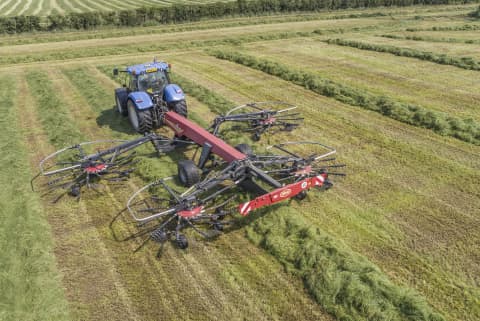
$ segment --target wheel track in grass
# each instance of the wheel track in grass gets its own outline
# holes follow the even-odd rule
[[[265,76],[260,73],[252,71],[247,71],[243,68],[239,68],[229,63],[225,64],[221,62],[207,58],[196,56],[195,59],[195,63],[193,63],[193,60],[182,57],[177,57],[177,68],[182,75],[194,80],[198,82],[203,84],[207,84],[207,87],[212,90],[212,89],[224,95],[229,97],[234,96],[239,94],[247,97],[253,95],[255,83],[250,84],[249,86],[245,86],[245,82],[249,80],[248,75],[251,74],[252,80],[256,79],[265,83],[271,82],[274,78]],[[427,141],[430,140],[436,144],[440,144],[443,138],[431,138],[427,135],[423,134],[425,132],[421,130],[413,130],[401,125],[395,123],[391,121],[380,120],[380,124],[383,124],[387,123],[391,129],[388,131],[395,132],[399,131],[411,136],[411,135],[416,136],[420,135],[422,141],[425,137],[424,136],[428,137]],[[473,203],[469,204],[465,208],[465,204],[462,204],[465,209],[467,216],[463,217],[473,224],[472,226],[468,226],[468,223],[464,223],[466,228],[470,229],[472,232],[476,230],[475,226],[479,227],[478,226],[478,219],[475,219],[475,215],[471,215],[475,212],[475,196],[471,199]],[[335,132],[339,132],[338,121],[336,126],[332,126],[336,129],[326,128],[321,128],[323,127],[317,123],[322,121],[319,118],[316,124],[312,122],[308,123],[308,126],[313,126],[317,128],[320,132],[324,132],[332,136],[333,136]],[[475,172],[472,172],[473,168],[478,168],[478,161],[471,164],[475,167],[466,168],[462,168],[462,166],[468,166],[464,161],[464,165],[456,165],[453,167],[458,167],[459,170],[464,172],[463,177],[467,177],[469,174],[476,175]],[[361,123],[367,123],[368,118],[376,128],[376,123],[370,118],[378,118],[371,115],[371,113],[367,113],[353,112],[357,117],[360,116],[362,117],[357,120],[361,120]],[[268,99],[273,97],[278,99],[279,97],[277,91],[273,90],[269,90],[268,94],[263,90],[261,88],[259,93],[258,88],[255,92],[255,95],[259,95],[264,97]],[[476,148],[469,148],[463,144],[450,144],[453,146],[458,146],[463,150],[464,156],[471,155],[469,158],[473,157],[475,153]],[[397,179],[399,178],[385,176],[381,175],[380,177],[384,176],[383,180],[387,182],[392,179],[395,184],[391,184],[394,186],[398,185],[402,186],[408,190],[408,185],[406,185],[406,181],[402,182]],[[318,99],[313,95],[309,93],[302,90],[297,90],[295,86],[291,86],[294,92],[305,96],[314,99]],[[380,143],[386,148],[392,149],[393,148],[389,145],[393,142],[389,140],[384,141],[376,139],[378,141],[377,144]],[[430,196],[424,195],[433,199],[437,202],[449,205],[446,203],[440,197],[436,196]],[[422,273],[427,275],[431,272],[427,272],[430,264],[428,264],[424,260],[424,269]],[[347,127],[352,127],[354,128],[359,126],[355,122],[350,121],[347,123]],[[236,75],[235,79],[225,79],[226,76],[222,77],[221,75]],[[288,89],[284,89],[281,96],[288,97]],[[381,257],[375,255],[378,263],[383,266]],[[396,266],[392,266],[393,262],[389,262],[389,269],[397,270]],[[400,146],[402,146],[397,143],[392,145],[394,149],[390,151],[392,152]],[[407,247],[399,252],[396,250],[394,251],[399,253],[397,255],[403,252],[404,253],[408,253]],[[451,188],[445,192],[450,194],[456,192]],[[403,272],[402,272],[404,276],[401,278],[405,281],[410,282],[413,280],[407,281],[405,278],[408,276]],[[464,214],[458,211],[458,210],[453,212],[456,216]],[[354,188],[359,188],[361,187],[350,186],[349,189],[353,189],[352,191],[357,193]],[[362,202],[364,206],[368,206],[370,202],[365,202],[365,200]],[[471,261],[472,268],[476,268],[474,262]],[[335,106],[336,104],[340,108],[341,104],[329,103]],[[335,139],[338,143],[342,142],[342,139],[338,140],[339,138]],[[322,107],[325,113],[328,113],[329,111]],[[445,164],[446,159],[443,158],[441,162]],[[360,200],[364,199],[365,196],[360,195]],[[394,152],[392,156],[389,156],[389,158],[394,157],[396,153]],[[407,177],[413,177],[412,174],[407,174]],[[443,218],[443,223],[446,223],[448,221],[445,221],[446,217]],[[414,261],[418,261],[421,257],[417,257]],[[453,162],[449,161],[451,167],[453,166]],[[454,232],[458,235],[455,237],[459,237],[459,232]],[[469,187],[470,191],[473,192],[472,187]],[[439,296],[432,293],[428,294],[430,295]],[[436,220],[437,219],[434,215],[432,219]],[[457,291],[457,296],[462,294]],[[450,204],[448,207],[451,209],[453,208]],[[335,145],[333,141],[329,144]],[[292,98],[296,96],[292,93]],[[372,135],[372,139],[374,137],[372,133],[368,135]],[[339,125],[345,128],[345,125]],[[350,176],[348,180],[353,179]],[[378,255],[379,253],[384,250],[379,250]],[[472,178],[470,178],[470,182],[472,182]],[[218,72],[214,73],[216,69]],[[443,228],[447,227],[445,224]],[[245,98],[241,101],[244,102]],[[203,63],[206,66],[202,66]],[[277,80],[276,83],[280,83]],[[338,112],[334,113],[338,115]],[[395,145],[399,145],[396,148]],[[445,149],[443,146],[441,149]],[[456,184],[462,184],[461,182]],[[422,188],[420,184],[419,188]],[[459,196],[462,196],[461,192]],[[406,218],[408,223],[408,216],[407,218]],[[422,225],[425,227],[425,223]],[[438,203],[436,206],[439,207]],[[340,158],[342,155],[340,153]],[[468,160],[472,161],[473,159]],[[461,181],[461,178],[458,179]],[[422,288],[422,285],[419,286]],[[447,154],[449,153],[447,150]],[[457,147],[454,148],[458,149]],[[445,216],[445,210],[444,213]]]
[[[200,281],[197,280],[195,284],[197,284],[196,288],[208,288],[212,286],[212,281],[211,283],[208,279],[202,282],[202,276],[210,274],[209,270],[205,270],[205,266],[203,265],[204,264],[200,265],[196,265],[191,267],[188,265],[186,266],[190,269],[188,271],[192,274],[196,276],[196,278],[200,280]],[[244,296],[246,301],[245,300],[244,304],[240,303],[242,305],[246,306],[250,306],[254,312],[252,317],[257,318],[261,314],[260,312],[249,298]],[[178,260],[182,260],[178,263],[176,264],[180,266],[185,265],[185,261],[178,258],[179,253],[176,250],[172,251],[171,256],[167,252],[167,257],[165,257],[165,260],[171,259]],[[230,290],[231,294],[230,292],[229,296],[234,298],[229,301],[231,302],[235,301],[236,302],[243,302],[243,301],[234,291]],[[142,251],[142,253],[137,254],[140,255],[146,255],[149,259],[150,261],[154,254],[155,254],[153,250],[149,251]],[[193,279],[189,279],[189,282],[185,280],[181,282],[179,282],[179,288],[182,289],[187,289],[188,287],[188,283]],[[236,308],[236,309],[232,311],[235,312],[236,318],[236,320],[240,318],[243,312],[242,308]],[[211,266],[212,262],[216,262],[215,258],[206,258],[205,264],[209,262],[210,268],[214,268]],[[185,317],[194,318],[194,311],[190,312],[186,311]],[[186,293],[186,296],[191,298],[193,303],[195,303],[195,297],[197,297],[193,294]],[[222,292],[218,290],[213,291],[218,294],[216,296],[214,295],[212,299],[214,300],[215,297],[220,297],[223,296]],[[176,271],[171,272],[173,271],[165,270],[167,271],[158,271],[162,273],[159,274],[170,274],[175,272]],[[289,291],[290,293],[295,292],[297,292],[297,288],[290,286],[290,290]],[[243,244],[247,244],[248,246],[252,246],[245,240],[243,240]],[[225,316],[226,318],[226,315],[231,315],[231,313],[226,314],[222,310],[223,314],[219,313]],[[209,319],[208,315],[203,315],[202,320],[204,318]],[[241,260],[246,260],[249,258],[248,256],[246,257],[241,258]],[[215,263],[214,266],[217,266],[217,270],[218,268],[220,263]],[[202,244],[203,247],[203,241],[199,241],[199,244]],[[217,309],[223,309],[220,305]],[[278,315],[277,317],[273,316],[272,318],[278,319]],[[120,197],[115,197],[116,199],[120,199]],[[94,112],[98,112],[97,108]],[[209,294],[210,298],[213,294]],[[302,318],[307,320],[307,317]],[[109,81],[108,78],[104,79]],[[99,133],[98,132],[96,136],[98,136]],[[116,192],[117,195],[120,192]],[[265,268],[266,271],[269,268]],[[253,298],[256,295],[252,295]],[[309,301],[310,300],[305,301],[308,303]],[[311,302],[308,304],[312,304]],[[262,305],[260,306],[264,306],[266,305]],[[107,107],[110,108],[110,106]],[[232,254],[235,255],[235,253]],[[199,272],[202,271],[202,273]],[[181,306],[181,304],[178,305]],[[148,267],[148,262],[147,265]],[[257,295],[258,297],[258,292]],[[263,293],[262,296],[264,295]]]

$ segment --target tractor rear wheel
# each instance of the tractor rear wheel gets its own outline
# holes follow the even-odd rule
[[[117,111],[122,115],[125,116],[129,115],[128,114],[127,106],[125,105],[120,96],[121,94],[122,96],[122,89],[124,89],[125,88],[120,88],[115,91],[115,99]]]
[[[199,169],[193,161],[189,160],[183,160],[178,163],[178,176],[180,181],[182,185],[188,187],[192,186],[200,181],[200,171]]]
[[[127,105],[129,119],[132,126],[134,130],[142,134],[151,131],[153,123],[152,118],[151,111],[150,109],[142,110],[137,110],[132,100],[128,100]]]
[[[171,109],[178,114],[186,118],[188,113],[187,110],[187,105],[185,100],[179,100],[181,101],[172,102],[170,105]]]

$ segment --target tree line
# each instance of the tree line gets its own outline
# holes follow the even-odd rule
[[[230,2],[221,2],[202,4],[176,4],[172,6],[160,7],[143,7],[134,9],[113,11],[85,12],[81,13],[73,12],[62,15],[54,13],[43,18],[35,16],[0,17],[0,33],[7,33],[12,34],[17,33],[39,31],[51,31],[68,29],[81,30],[93,29],[102,26],[113,26],[122,27],[166,24],[199,21],[197,20],[237,15],[262,15],[272,13],[284,13],[300,11],[312,11],[354,8],[388,6],[431,5],[462,3],[476,3],[480,0],[255,0],[251,1],[245,0],[238,0]]]

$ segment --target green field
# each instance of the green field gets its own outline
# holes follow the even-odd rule
[[[0,4],[1,16],[33,15],[46,16],[55,13],[59,14],[73,12],[85,12],[100,11],[121,10],[132,9],[141,7],[162,6],[170,6],[174,4],[192,4],[216,2],[226,2],[224,1],[202,0],[193,1],[185,0],[178,1],[168,0],[142,0],[138,1],[128,0],[113,0],[109,1],[105,0],[3,0]]]
[[[442,320],[479,321],[480,317],[480,70],[468,69],[480,60],[480,44],[477,36],[480,23],[467,15],[479,5],[456,5],[372,9],[225,19],[178,25],[0,36],[0,102],[3,130],[0,181],[4,187],[0,193],[0,290],[0,320]],[[149,148],[140,149],[138,173],[122,187],[107,187],[100,196],[89,190],[78,200],[66,198],[57,203],[30,190],[29,180],[37,170],[38,160],[57,149],[86,140],[108,138],[131,139],[136,137],[127,120],[114,112],[113,90],[119,86],[109,71],[115,66],[150,60],[155,56],[172,64],[173,78],[186,90],[190,118],[204,125],[227,106],[267,100],[282,100],[297,105],[305,118],[305,125],[289,134],[266,136],[257,146],[288,140],[315,140],[336,147],[340,160],[347,165],[348,176],[325,193],[311,192],[304,202],[295,201],[254,213],[235,228],[211,242],[189,233],[190,247],[184,251],[167,245],[161,259],[154,258],[159,247],[152,243],[134,254],[141,240],[118,241],[136,229],[126,217],[115,220],[133,191],[153,179],[174,174],[179,153],[157,159]],[[39,14],[83,10],[77,1],[5,1],[0,3],[3,14]],[[393,48],[403,48],[402,55],[349,46],[346,41]],[[135,5],[133,1],[94,1],[105,10]],[[425,57],[409,56],[404,52],[429,52]],[[444,56],[456,58],[442,63],[433,58]],[[169,1],[146,0],[141,3],[163,4]],[[341,46],[328,39],[345,41]]]

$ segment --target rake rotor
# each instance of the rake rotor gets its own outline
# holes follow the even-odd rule
[[[220,133],[220,126],[228,122],[238,124],[232,127],[233,130],[251,133],[253,140],[258,141],[263,133],[270,131],[291,131],[300,125],[304,121],[300,114],[294,111],[297,107],[288,103],[277,101],[270,101],[268,102],[256,102],[238,106],[230,110],[223,116],[219,116],[215,118],[211,127],[212,133],[218,136]]]
[[[47,181],[40,185],[40,189],[44,191],[45,194],[49,194],[55,191],[60,191],[60,195],[53,201],[58,201],[63,195],[68,194],[76,197],[80,196],[81,190],[84,187],[96,189],[99,181],[112,182],[121,182],[127,179],[134,168],[132,167],[136,162],[134,159],[136,153],[134,149],[148,142],[152,142],[158,151],[167,151],[172,149],[172,140],[166,138],[155,134],[149,134],[145,136],[131,141],[117,140],[104,140],[85,142],[65,148],[55,152],[41,160],[39,164],[40,171],[38,175],[32,179],[32,188],[34,188],[33,181],[40,176],[45,177]]]

